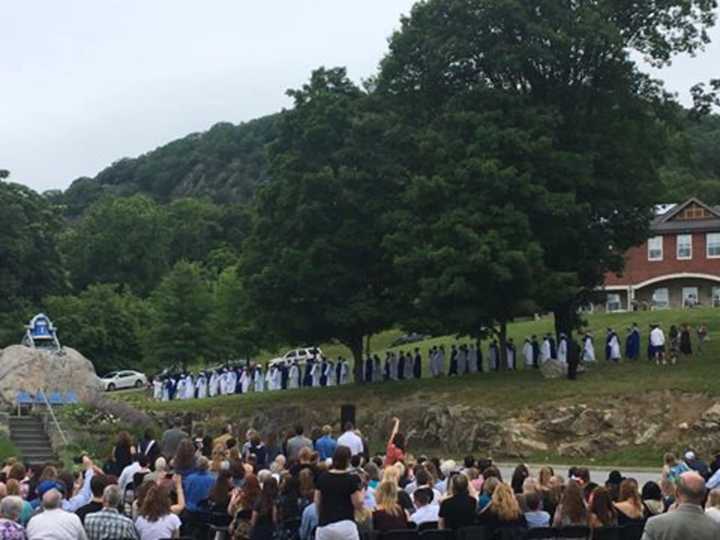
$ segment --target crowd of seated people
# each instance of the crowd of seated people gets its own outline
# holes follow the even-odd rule
[[[366,439],[349,423],[337,439],[329,425],[307,437],[299,425],[282,440],[265,438],[252,429],[237,440],[230,425],[214,438],[199,429],[191,436],[179,422],[156,441],[150,431],[137,443],[126,433],[119,434],[111,458],[101,468],[85,455],[75,474],[51,465],[27,468],[17,460],[8,460],[0,475],[0,540],[130,540],[161,540],[172,538],[247,540],[353,540],[363,538],[421,538],[433,531],[444,531],[443,538],[525,538],[538,532],[560,538],[565,530],[581,531],[588,538],[603,538],[602,531],[623,530],[622,538],[720,540],[720,490],[708,488],[720,474],[719,459],[708,466],[689,451],[681,461],[668,453],[658,481],[641,485],[613,470],[603,482],[592,478],[587,468],[572,467],[565,476],[546,465],[533,475],[526,465],[518,465],[509,479],[489,460],[468,456],[463,463],[410,454],[397,418],[383,453],[371,456]],[[482,531],[482,536],[468,536],[466,531]]]

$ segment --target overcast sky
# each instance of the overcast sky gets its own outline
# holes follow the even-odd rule
[[[414,0],[213,0],[205,3],[194,0],[75,0],[53,1],[26,0],[0,3],[0,168],[11,169],[13,180],[40,190],[66,188],[75,177],[92,175],[123,156],[135,156],[194,131],[205,130],[218,121],[240,122],[276,111],[289,104],[284,90],[300,86],[315,67],[345,65],[356,81],[373,74],[387,46],[387,38],[398,25],[400,15],[408,13]],[[720,32],[715,29],[713,45],[699,59],[681,58],[659,76],[688,103],[688,88],[696,82],[719,76]]]

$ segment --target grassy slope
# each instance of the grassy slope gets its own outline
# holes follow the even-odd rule
[[[341,388],[311,389],[215,398],[191,402],[194,411],[226,410],[231,407],[241,413],[281,399],[286,403],[300,403],[305,407],[333,407],[340,403],[362,403],[368,406],[380,406],[407,398],[417,400],[419,395],[425,403],[452,402],[500,408],[507,410],[569,398],[583,400],[659,390],[673,390],[720,395],[716,365],[720,356],[720,310],[708,308],[688,311],[669,311],[616,314],[596,314],[588,317],[588,325],[595,334],[597,365],[574,384],[564,379],[544,380],[537,371],[520,369],[515,373],[486,373],[458,378],[425,379],[381,384],[367,387],[353,385]],[[650,322],[660,322],[667,333],[671,324],[689,323],[694,326],[702,322],[708,326],[710,339],[702,356],[695,355],[691,360],[684,360],[677,366],[657,367],[644,359],[648,329]],[[638,322],[642,332],[641,352],[643,359],[634,363],[624,361],[618,366],[604,362],[604,335],[607,327],[613,327],[622,337],[632,322]],[[625,450],[603,456],[597,463],[621,463],[627,465],[648,465],[657,460],[657,451],[649,447]],[[552,330],[552,318],[518,323],[510,326],[509,332],[519,346],[531,334],[539,335]],[[161,411],[183,411],[190,405],[186,402],[155,403],[148,400],[143,393],[127,392],[117,395],[141,407]],[[390,331],[373,339],[373,348],[382,354],[387,346],[399,333]],[[451,337],[441,337],[417,344],[425,356],[428,346],[443,343],[447,346],[456,341]],[[349,354],[338,345],[322,345],[325,354]],[[536,460],[552,460],[553,456],[537,455]],[[425,366],[424,377],[429,374]]]

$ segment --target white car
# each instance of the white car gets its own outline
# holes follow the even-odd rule
[[[269,362],[269,366],[280,365],[284,364],[289,365],[297,361],[299,365],[304,365],[307,360],[313,357],[318,358],[322,355],[322,351],[316,347],[309,347],[292,350],[287,352],[282,356],[273,359]]]
[[[136,371],[128,370],[109,372],[106,376],[100,378],[101,383],[106,391],[112,391],[127,388],[140,388],[146,386],[148,381],[144,374]]]

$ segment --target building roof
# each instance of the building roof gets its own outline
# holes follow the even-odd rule
[[[654,218],[651,224],[651,231],[658,234],[701,232],[720,232],[720,208],[707,205],[695,197],[693,197],[680,204],[673,205],[668,209]],[[691,209],[697,212],[691,217],[687,217],[685,209]],[[664,209],[670,205],[663,205]]]

